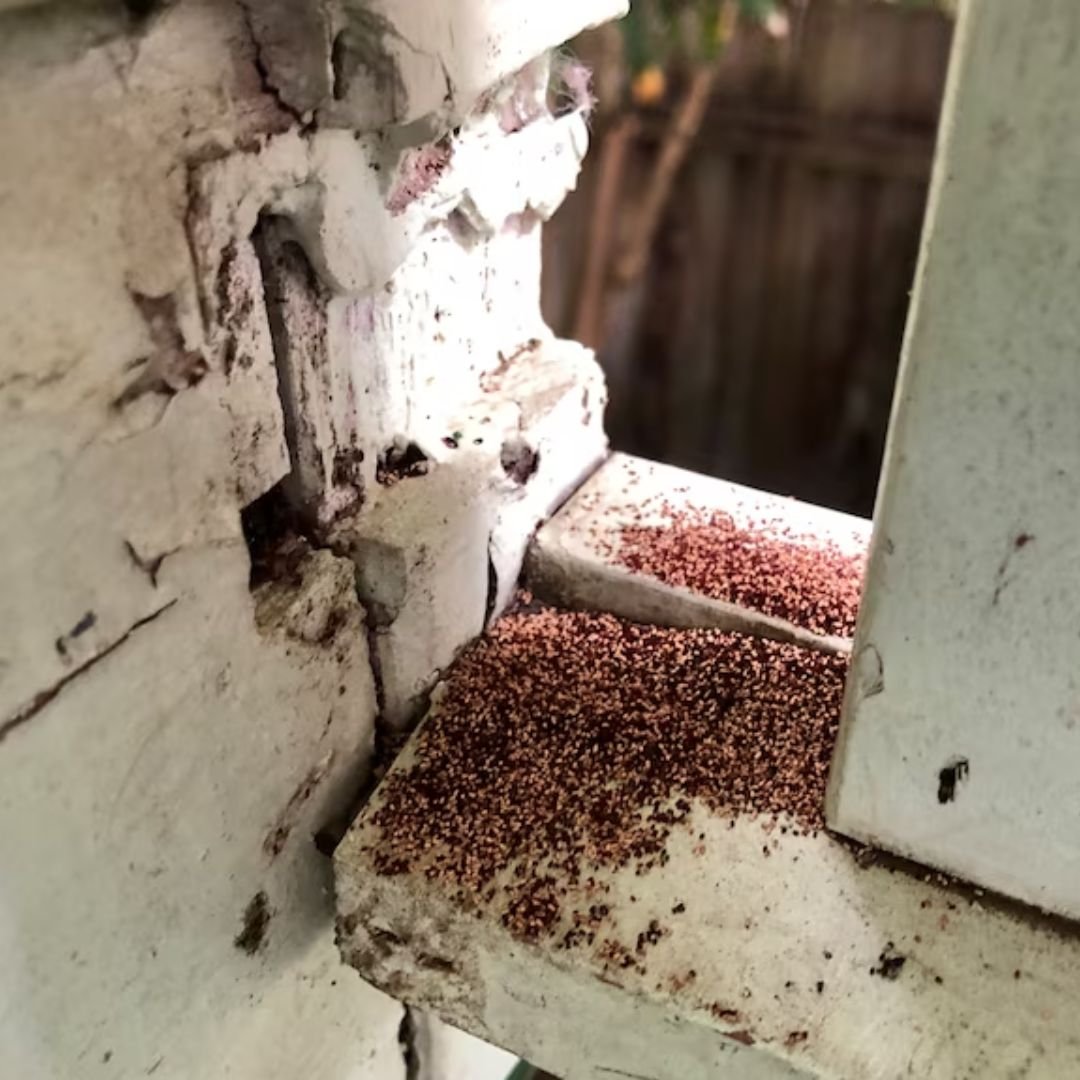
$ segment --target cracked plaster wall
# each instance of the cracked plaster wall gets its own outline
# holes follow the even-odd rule
[[[554,340],[538,316],[539,226],[573,183],[587,136],[581,112],[548,113],[546,51],[591,22],[621,13],[613,0],[546,6],[506,0],[442,4],[434,19],[420,0],[373,3],[5,3],[0,3],[0,219],[6,239],[0,273],[0,771],[0,1074],[23,1077],[397,1077],[418,1059],[421,1076],[498,1075],[500,1063],[424,1018],[408,1055],[398,1045],[403,1010],[341,965],[333,942],[331,865],[314,841],[347,816],[370,775],[377,735],[408,729],[440,669],[509,595],[529,532],[603,455],[603,382],[588,351]],[[251,581],[251,505],[277,494],[288,519]]]

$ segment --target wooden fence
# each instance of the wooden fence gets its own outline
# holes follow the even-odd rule
[[[608,422],[615,446],[622,449],[861,513],[871,512],[919,237],[950,42],[951,22],[935,10],[894,4],[807,0],[786,39],[777,43],[759,32],[740,33],[724,55],[704,124],[677,181],[645,273],[634,285],[606,287],[599,352],[612,391]],[[546,229],[544,302],[547,318],[559,333],[573,333],[589,226],[596,213],[600,131],[577,192]],[[643,116],[622,173],[615,224],[632,219],[669,116],[659,110]]]

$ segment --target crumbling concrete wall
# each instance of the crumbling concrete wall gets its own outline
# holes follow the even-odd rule
[[[414,722],[439,671],[509,597],[529,532],[603,456],[603,381],[589,352],[551,337],[538,312],[539,228],[574,182],[587,137],[583,105],[546,54],[585,25],[620,13],[617,0],[538,5],[516,0],[327,2],[19,3],[0,1],[0,491],[0,1074],[15,1077],[449,1077],[460,1074],[470,1046],[362,983],[335,954],[328,850],[371,778],[374,758]],[[469,1080],[499,1073],[489,1053]]]

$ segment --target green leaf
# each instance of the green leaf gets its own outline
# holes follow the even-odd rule
[[[637,73],[650,65],[650,52],[646,27],[648,0],[632,0],[628,13],[618,24],[623,34],[625,56],[631,73]]]
[[[765,21],[777,8],[776,0],[738,0],[740,14],[745,18],[760,23]]]

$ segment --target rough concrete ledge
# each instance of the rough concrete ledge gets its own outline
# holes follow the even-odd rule
[[[620,717],[590,701],[575,702],[536,676],[539,666],[566,671],[582,638],[569,644],[547,622],[517,658],[480,646],[450,673],[425,720],[336,853],[339,945],[346,960],[378,987],[567,1078],[660,1080],[728,1073],[751,1078],[811,1076],[850,1080],[1063,1077],[1080,1071],[1080,1040],[1070,1008],[1080,992],[1080,937],[1075,928],[808,827],[806,815],[733,813],[712,799],[681,794],[646,803],[620,834],[582,825],[585,761],[563,762],[558,800],[532,782],[518,759],[536,746],[516,739],[522,710],[531,712],[554,759],[561,744],[583,746],[594,737],[624,741]],[[747,654],[765,658],[761,669],[715,660],[719,675],[734,674],[737,701],[810,671],[825,679],[830,709],[838,712],[844,660],[789,645],[758,641]],[[445,724],[462,681],[497,663],[489,697],[473,696],[490,730],[472,762],[450,753],[461,785],[448,794],[424,781],[469,723]],[[498,822],[521,815],[542,835],[562,835],[559,860],[501,848],[494,878],[473,873],[490,855]],[[747,638],[704,630],[628,629],[626,634],[678,635],[678,649],[697,649],[691,668]],[[662,846],[614,863],[606,853],[638,835],[639,823],[664,822]],[[617,621],[567,613],[554,619],[609,620],[592,651],[603,682],[608,647],[620,640]],[[611,800],[633,799],[637,776],[611,772]],[[681,768],[686,747],[667,744],[660,756]],[[418,810],[411,822],[398,813],[403,789]],[[511,619],[552,619],[552,612],[526,608]],[[648,471],[661,491],[673,493],[664,470]],[[507,793],[495,811],[479,790]],[[711,482],[690,481],[698,496]]]
[[[827,652],[851,652],[850,634],[816,632],[797,596],[789,602],[763,605],[773,587],[790,589],[797,578],[811,575],[804,589],[819,592],[830,585],[837,565],[846,573],[848,560],[857,590],[871,533],[869,521],[794,500],[622,454],[615,454],[582,486],[554,518],[538,531],[527,558],[528,583],[535,593],[567,607],[607,611],[635,621],[672,626],[736,630]],[[767,549],[780,544],[774,556],[782,575],[764,559],[738,557],[738,572],[757,574],[762,589],[728,593],[721,581],[731,562],[721,548],[727,523],[737,530],[738,543]],[[827,549],[823,566],[789,560],[785,547],[798,555],[817,548]],[[667,576],[636,565],[643,556],[654,564],[669,562]],[[649,552],[649,532],[663,532],[663,551]],[[673,554],[677,563],[703,557],[708,565],[687,568],[669,565]]]
[[[1070,1008],[1080,992],[1080,943],[1075,934],[909,873],[882,865],[862,866],[853,850],[828,836],[781,836],[766,858],[761,823],[743,819],[736,826],[697,807],[685,831],[673,836],[666,867],[637,878],[631,871],[599,880],[612,888],[603,901],[617,910],[629,939],[655,919],[667,934],[651,953],[647,975],[612,967],[594,955],[516,940],[501,924],[497,910],[463,906],[422,874],[379,876],[368,845],[379,843],[368,822],[377,802],[342,845],[337,858],[340,940],[345,958],[387,993],[423,1007],[570,1080],[626,1075],[659,1080],[705,1075],[726,1065],[742,1077],[929,1078],[1065,1077],[1080,1070],[1080,1044]],[[423,751],[423,733],[399,769]]]

